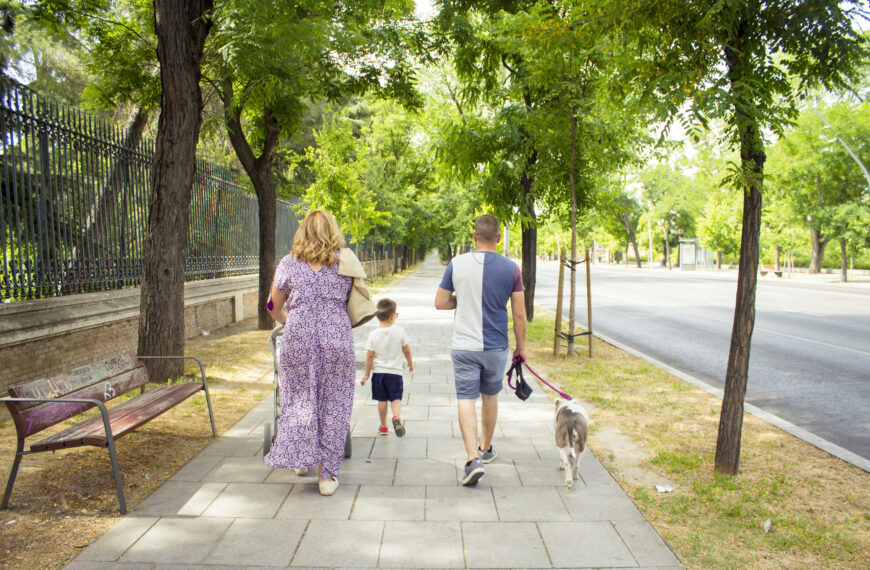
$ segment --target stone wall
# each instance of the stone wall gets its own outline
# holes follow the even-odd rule
[[[137,347],[139,288],[101,293],[94,293],[0,305],[0,394],[6,395],[8,387],[95,362],[124,352],[135,351]],[[185,334],[190,338],[257,314],[257,277],[251,276],[192,282],[185,285]]]

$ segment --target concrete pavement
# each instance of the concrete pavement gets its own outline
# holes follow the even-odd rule
[[[535,381],[533,397],[522,403],[507,387],[500,397],[499,420],[493,445],[499,455],[475,488],[459,485],[465,455],[458,424],[449,350],[453,313],[434,311],[434,294],[443,269],[434,255],[412,274],[380,294],[397,300],[400,323],[410,335],[415,364],[414,377],[406,377],[403,411],[408,434],[403,438],[377,436],[378,415],[368,387],[357,386],[352,421],[353,456],[342,463],[339,489],[333,497],[319,496],[315,476],[267,468],[262,461],[263,423],[271,421],[271,395],[188,464],[66,567],[71,570],[102,568],[142,569],[161,568],[528,568],[677,568],[681,563],[590,450],[585,451],[574,490],[565,487],[552,432],[553,407],[548,395]],[[364,360],[363,342],[374,323],[355,330],[358,370]]]

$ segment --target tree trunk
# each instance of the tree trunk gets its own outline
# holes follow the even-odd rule
[[[266,307],[271,288],[273,276],[275,270],[276,244],[277,204],[276,184],[272,175],[270,164],[262,165],[256,179],[252,178],[258,199],[259,232],[260,236],[259,243],[258,316],[258,330],[271,330],[274,326],[274,322]]]
[[[664,248],[666,264],[669,270],[673,269],[672,268],[672,264],[670,252],[669,235],[669,223],[663,223],[664,243]]]
[[[260,156],[256,157],[244,132],[241,117],[243,109],[234,102],[234,89],[232,76],[226,76],[223,81],[221,94],[228,137],[240,162],[252,181],[258,200],[259,238],[258,321],[258,330],[269,330],[274,327],[274,322],[266,307],[275,268],[276,244],[277,203],[276,184],[272,170],[274,152],[279,142],[280,126],[269,107],[263,107],[262,126],[264,134]]]
[[[737,106],[735,112],[739,135],[742,170],[750,174],[744,192],[743,217],[738,279],[734,317],[717,440],[714,470],[721,473],[736,475],[739,468],[744,402],[748,376],[751,342],[754,324],[762,203],[763,168],[766,157],[757,121]],[[743,79],[743,67],[751,64],[740,51],[744,22],[738,22],[733,47],[726,48],[726,57],[729,67],[729,76],[732,86]]]
[[[781,271],[781,246],[777,244],[775,251],[775,256],[774,271],[777,272]]]
[[[533,192],[534,178],[533,172],[538,158],[537,150],[533,150],[527,159],[520,181],[523,195],[521,208],[525,210],[525,214],[530,221],[526,223],[521,223],[522,233],[522,276],[525,290],[524,297],[527,321],[532,322],[534,317],[534,304],[536,277],[537,232],[535,206],[535,197]],[[527,85],[523,87],[523,99],[526,109],[530,111],[532,107],[532,98],[531,91]]]
[[[722,264],[722,252],[718,250],[717,255],[717,270],[721,270]]]
[[[162,97],[152,176],[148,223],[144,246],[138,343],[138,354],[143,355],[183,355],[185,338],[184,323],[184,268],[189,216],[189,203],[195,172],[195,154],[201,120],[200,66],[205,42],[212,20],[205,15],[213,9],[213,0],[155,0],[153,9],[157,39],[157,52],[161,70]],[[151,380],[157,382],[183,374],[182,360],[147,360]]]
[[[824,252],[829,241],[829,238],[823,238],[820,231],[817,229],[811,229],[812,253],[808,273],[811,274],[815,274],[820,273],[824,256]]]
[[[637,243],[637,239],[635,233],[631,227],[629,220],[628,213],[624,211],[621,221],[627,232],[632,247],[635,254],[635,259],[637,268],[641,268],[641,260]]]
[[[844,283],[847,282],[848,256],[847,253],[847,245],[845,239],[840,239],[841,268],[840,277],[840,281]]]
[[[527,319],[531,322],[534,316],[534,301],[536,277],[536,261],[537,239],[536,214],[534,208],[534,198],[533,189],[534,177],[529,174],[537,160],[537,154],[535,150],[527,161],[526,168],[520,180],[523,191],[523,206],[526,215],[531,221],[527,223],[522,223],[522,276],[525,288],[524,295]]]
[[[569,183],[571,195],[571,248],[570,267],[571,271],[569,277],[570,288],[569,299],[568,333],[567,354],[570,358],[574,353],[576,292],[577,230],[576,232],[577,212],[576,189],[575,183],[576,155],[576,141],[577,119],[575,106],[572,110],[571,137],[571,156],[569,174]]]

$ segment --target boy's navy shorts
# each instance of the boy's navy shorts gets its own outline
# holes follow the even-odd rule
[[[384,401],[401,400],[403,396],[403,380],[401,375],[386,373],[374,373],[372,376],[372,396],[375,401]]]

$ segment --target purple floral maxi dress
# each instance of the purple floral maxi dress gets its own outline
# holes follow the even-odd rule
[[[306,263],[287,255],[280,261],[275,274],[275,286],[287,296],[287,317],[279,350],[279,377],[282,393],[282,399],[276,438],[272,449],[264,458],[266,464],[274,468],[309,468],[323,463],[322,478],[338,476],[353,405],[355,370],[355,354],[350,322],[345,304],[352,285],[352,278],[338,275],[338,266],[323,266],[317,273]]]

